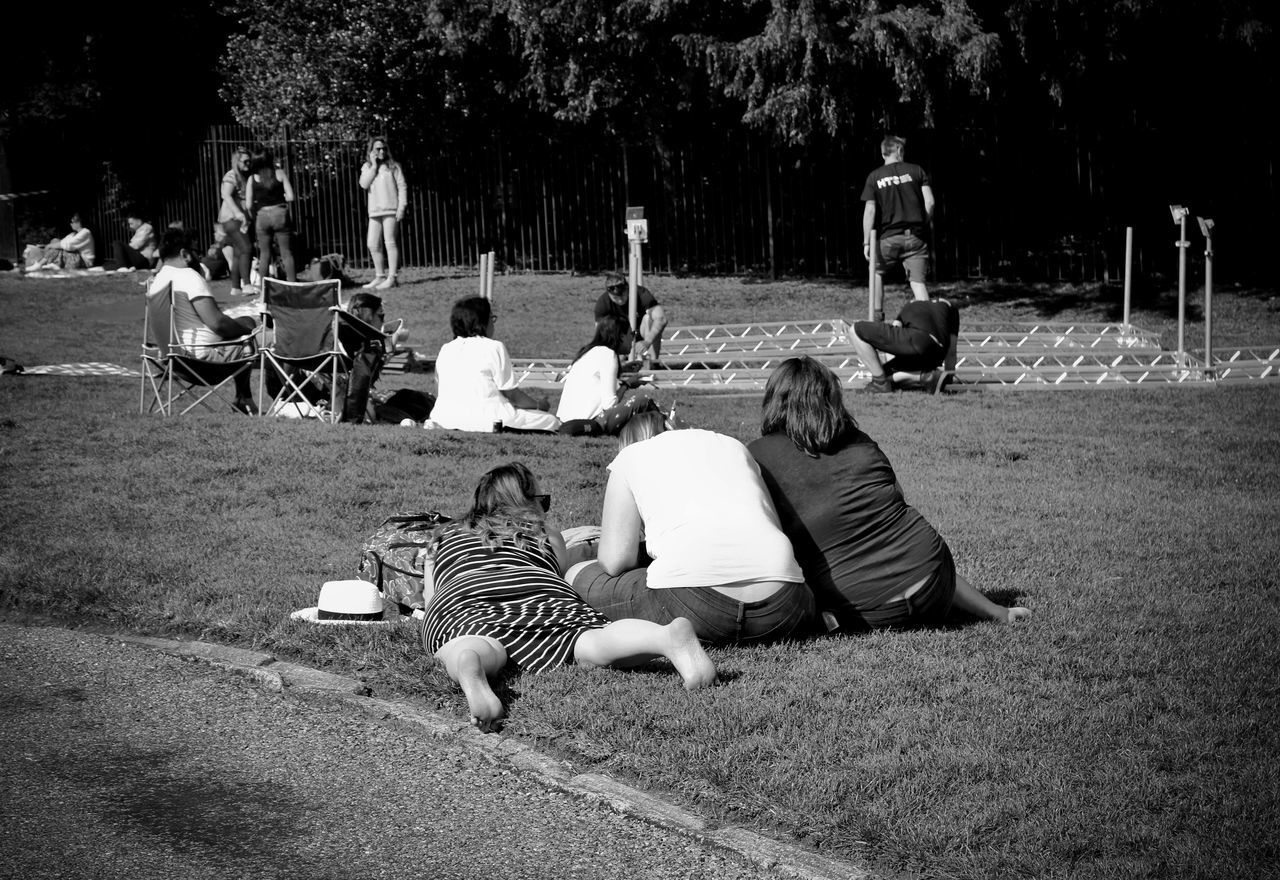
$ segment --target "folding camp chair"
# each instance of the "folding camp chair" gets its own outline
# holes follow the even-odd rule
[[[142,375],[140,397],[140,413],[159,412],[166,416],[174,414],[176,404],[183,407],[176,414],[183,415],[200,406],[215,412],[229,409],[240,412],[235,396],[235,378],[260,363],[256,344],[261,327],[257,327],[240,338],[207,344],[188,344],[179,339],[174,317],[175,301],[171,284],[146,296],[142,353]]]
[[[260,413],[266,406],[268,377],[281,388],[268,414],[279,415],[291,410],[317,415],[329,424],[341,419],[340,395],[345,401],[345,380],[351,372],[353,355],[362,339],[384,339],[382,331],[344,312],[340,300],[341,279],[309,282],[288,282],[267,276],[262,279],[264,324],[272,330],[271,343],[263,346],[259,401]],[[316,407],[326,397],[327,407]]]

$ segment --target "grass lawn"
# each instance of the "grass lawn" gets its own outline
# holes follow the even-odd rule
[[[941,631],[832,637],[772,646],[713,650],[723,683],[690,695],[664,665],[633,672],[568,668],[537,676],[509,676],[499,689],[511,712],[504,731],[574,763],[668,792],[694,809],[881,869],[937,877],[1275,877],[1280,854],[1280,528],[1275,513],[1280,490],[1280,382],[1214,388],[1162,387],[1046,393],[966,389],[934,398],[912,393],[848,399],[858,420],[890,456],[908,497],[950,542],[961,571],[998,601],[1031,607],[1032,623],[1013,629],[961,620]],[[323,580],[353,576],[361,543],[390,512],[420,509],[462,510],[481,472],[512,458],[527,461],[550,490],[559,526],[596,523],[613,442],[544,436],[474,435],[225,416],[139,417],[137,379],[0,377],[0,509],[7,538],[0,554],[0,609],[10,619],[41,619],[223,641],[362,676],[380,696],[406,696],[463,717],[463,697],[421,651],[412,626],[375,630],[313,627],[288,620],[289,611],[313,604]],[[30,365],[84,360],[136,365],[143,314],[138,275],[43,281],[0,276],[0,354]],[[650,285],[677,325],[862,316],[866,292],[841,282],[654,277]],[[516,356],[568,357],[588,338],[600,277],[524,275],[495,280],[498,333]],[[965,320],[1119,320],[1118,289],[947,285]],[[405,317],[414,347],[431,356],[446,339],[449,305],[478,288],[474,275],[421,272],[386,298],[389,318]],[[1280,302],[1273,291],[1215,290],[1215,347],[1280,342]],[[748,440],[758,433],[759,397],[684,391],[680,411],[692,423]],[[1135,301],[1133,323],[1175,339],[1176,298],[1167,291]],[[429,387],[430,377],[386,375],[381,386]],[[1202,345],[1202,325],[1187,326],[1189,348]],[[887,311],[904,303],[902,287],[891,287]]]

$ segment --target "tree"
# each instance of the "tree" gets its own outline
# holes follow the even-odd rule
[[[286,126],[297,136],[317,138],[357,138],[373,132],[430,134],[444,123],[456,123],[493,108],[493,96],[502,94],[505,74],[499,70],[508,53],[489,51],[492,42],[502,43],[501,24],[490,4],[474,0],[435,0],[411,2],[396,0],[280,0],[265,17],[260,4],[249,0],[231,0],[226,13],[242,22],[245,30],[230,39],[221,67],[225,79],[222,94],[239,120],[267,138]]]

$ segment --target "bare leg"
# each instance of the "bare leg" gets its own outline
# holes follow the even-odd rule
[[[1028,619],[1031,615],[1030,610],[1024,607],[1007,607],[996,604],[988,599],[968,582],[965,578],[957,573],[955,577],[956,586],[953,601],[953,606],[979,617],[1003,623],[1014,623]]]
[[[367,244],[375,269],[375,279],[385,278],[385,259],[383,249],[383,226],[380,218],[370,218],[367,236]]]
[[[921,281],[909,281],[915,300],[922,301],[927,301],[929,296],[926,284]]]
[[[383,237],[388,263],[388,277],[393,278],[397,276],[400,259],[398,244],[398,220],[393,216],[382,218]]]
[[[450,678],[459,684],[468,702],[472,724],[483,732],[491,732],[494,724],[506,714],[487,678],[498,673],[506,663],[507,655],[504,647],[496,640],[481,636],[462,636],[445,643],[435,654],[437,660],[443,663]]]
[[[579,664],[595,666],[632,666],[660,656],[670,660],[682,677],[686,689],[693,690],[714,684],[716,674],[714,665],[701,645],[689,619],[677,618],[665,626],[639,619],[625,619],[616,621],[603,628],[587,631],[580,636],[575,646],[575,659]]]

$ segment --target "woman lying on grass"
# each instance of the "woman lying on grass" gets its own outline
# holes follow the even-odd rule
[[[524,464],[515,462],[489,470],[477,485],[472,509],[457,522],[442,529],[432,546],[434,592],[429,584],[423,632],[424,647],[443,663],[451,679],[460,685],[467,699],[473,724],[487,732],[505,713],[488,680],[511,661],[525,671],[536,672],[572,662],[590,666],[632,666],[663,656],[672,662],[690,691],[713,684],[717,672],[687,619],[679,618],[664,626],[637,619],[609,620],[586,605],[561,577],[568,556],[561,536],[546,523],[549,495],[539,495],[537,480]]]
[[[762,437],[749,444],[806,579],[815,594],[819,611],[835,618],[827,621],[828,628],[856,629],[936,625],[944,620],[953,605],[978,617],[1010,624],[1030,617],[1028,608],[1007,608],[991,602],[956,572],[950,549],[931,525],[904,498],[890,463],[876,443],[860,429],[844,405],[840,380],[832,371],[810,357],[787,359],[768,379],[763,402]]]

